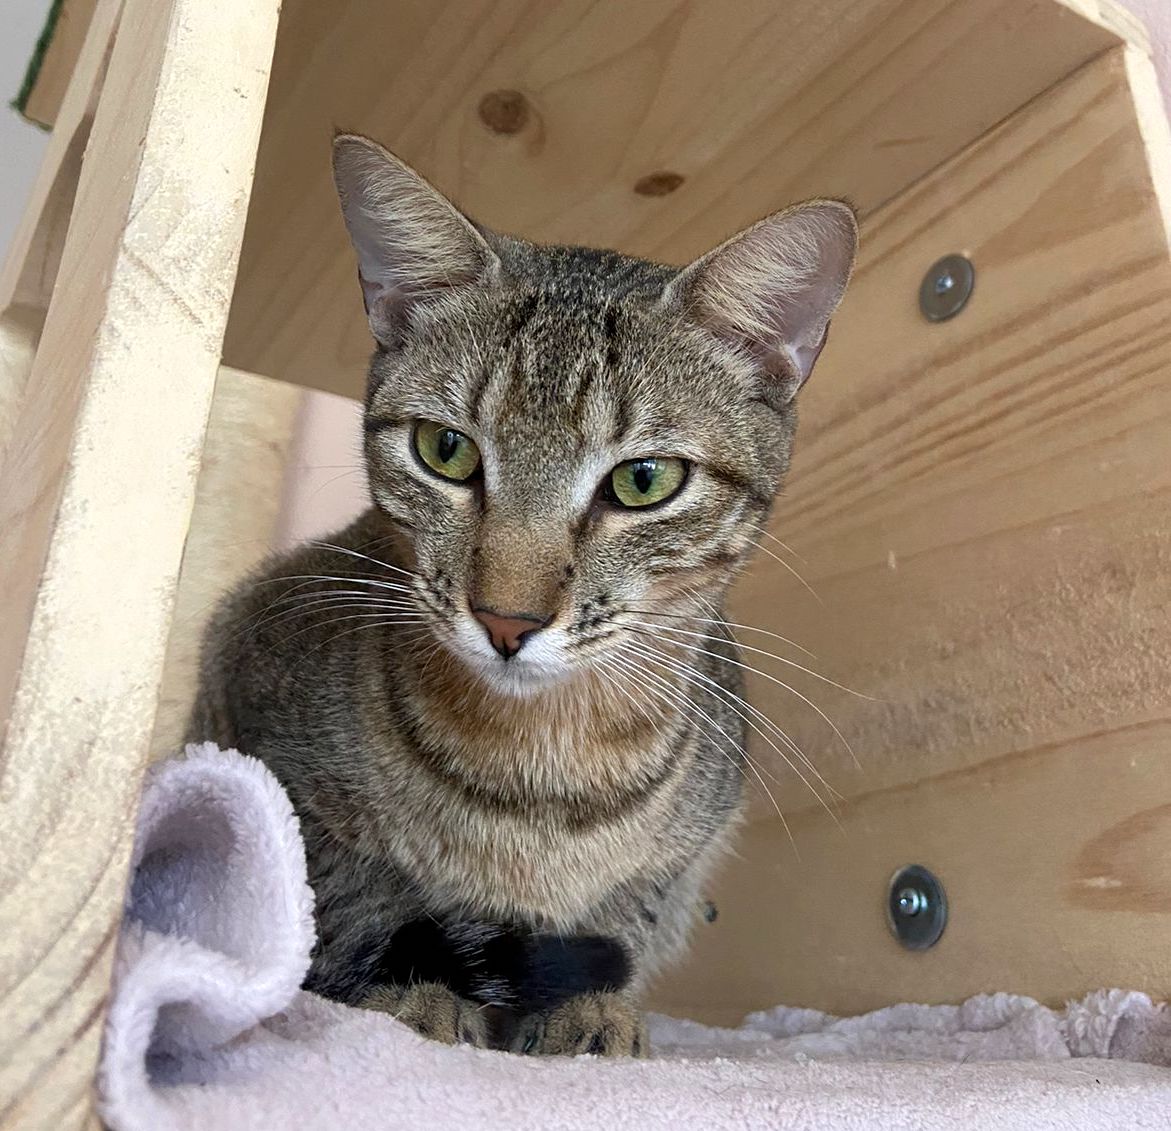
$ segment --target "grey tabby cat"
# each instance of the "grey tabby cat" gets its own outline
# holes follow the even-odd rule
[[[373,507],[331,541],[278,557],[224,601],[205,639],[201,691],[189,734],[261,757],[288,790],[303,827],[320,934],[307,987],[339,1000],[392,1012],[431,1037],[538,1053],[645,1053],[638,999],[651,976],[680,952],[702,907],[701,888],[740,814],[744,735],[735,647],[719,613],[728,585],[747,558],[787,466],[795,426],[794,395],[809,375],[853,266],[857,223],[846,204],[819,200],[769,216],[682,270],[605,251],[535,245],[478,227],[396,157],[362,136],[336,138],[333,168],[375,342],[365,406],[365,450]]]

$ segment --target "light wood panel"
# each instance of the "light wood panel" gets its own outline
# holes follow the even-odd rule
[[[40,314],[25,308],[9,308],[0,315],[0,463],[2,463],[8,440],[16,421],[19,403],[31,371],[42,322]]]
[[[0,462],[3,456],[32,367],[33,356],[56,279],[84,154],[108,53],[122,0],[102,0],[92,20],[93,33],[84,49],[75,51],[70,84],[58,106],[58,127],[51,138],[29,200],[0,271]]]
[[[717,1023],[736,1024],[747,1010],[785,1002],[850,1015],[902,1001],[955,1002],[980,992],[1016,992],[1059,1004],[1102,986],[1140,987],[1164,997],[1171,982],[1171,950],[1166,939],[1171,903],[1171,784],[1168,771],[1171,725],[1165,717],[1042,747],[858,797],[849,804],[841,830],[807,810],[790,820],[800,859],[776,819],[754,824],[724,875],[716,924],[700,926],[687,970],[660,989],[660,1006]],[[884,919],[885,888],[896,869],[908,862],[924,862],[945,880],[950,903],[950,921],[939,944],[926,952],[906,952],[891,937]]]
[[[327,166],[329,136],[336,125],[367,131],[394,147],[484,222],[539,240],[590,243],[682,262],[765,212],[806,195],[846,195],[867,211],[900,191],[1031,98],[1138,29],[1105,3],[1001,0],[703,0],[563,0],[555,5],[522,0],[353,0],[328,4],[291,0],[284,5],[273,87],[226,349],[229,364],[352,395],[359,394],[369,341]]]
[[[175,585],[241,238],[276,27],[277,0],[239,0],[228,7],[187,0],[127,0],[102,91],[43,332],[0,473],[0,716],[6,724],[0,764],[0,1128],[77,1127],[86,1112],[123,897],[135,807],[152,724]]]
[[[763,665],[824,706],[858,754],[856,769],[818,716],[771,685],[757,683],[754,699],[794,735],[843,795],[841,830],[790,776],[779,790],[800,861],[774,818],[752,823],[718,896],[724,914],[691,965],[661,991],[668,1005],[730,1012],[782,1001],[850,1012],[898,1000],[955,1000],[984,989],[1015,989],[1055,1002],[1105,984],[1164,993],[1171,982],[1167,881],[1171,823],[1171,268],[1168,253],[1171,141],[1149,62],[1122,50],[1093,63],[878,212],[865,224],[861,265],[803,406],[798,454],[772,530],[799,551],[820,605],[769,558],[742,582],[733,611],[812,648],[818,669],[878,699],[868,703],[768,661]],[[936,870],[953,896],[952,923],[936,951],[909,956],[889,939],[883,919],[884,885],[898,867],[915,861]],[[973,300],[953,321],[932,325],[919,316],[915,295],[923,272],[938,255],[968,253],[977,269]]]
[[[66,93],[87,38],[87,32],[100,0],[64,0],[52,30],[52,35],[35,80],[22,111],[26,118],[45,127],[54,127],[58,120]]]
[[[189,533],[184,550],[168,640],[161,690],[149,751],[153,760],[173,755],[182,743],[198,683],[198,663],[204,628],[221,597],[274,550],[283,511],[284,483],[304,392],[296,386],[225,367],[218,373],[203,449]]]

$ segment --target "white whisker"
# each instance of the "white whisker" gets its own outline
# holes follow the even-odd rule
[[[799,582],[820,605],[824,606],[824,602],[820,596],[804,577],[793,566],[767,547],[762,545],[758,542],[751,542],[754,549],[764,553],[779,564]]]
[[[665,632],[713,641],[721,638],[742,650],[767,657],[794,668],[826,684],[851,695],[869,702],[878,702],[875,698],[845,686],[794,661],[771,652],[736,640],[669,626],[643,622],[625,620],[614,623],[629,624],[657,632]]]
[[[298,664],[302,663],[322,648],[335,643],[342,638],[367,629],[384,629],[400,623],[409,624],[422,622],[427,623],[430,618],[420,616],[416,617],[408,617],[401,620],[389,620],[384,617],[372,624],[364,624],[330,636],[297,660]],[[352,618],[339,618],[343,619],[354,619]]]
[[[320,598],[307,600],[293,607],[278,610],[257,623],[245,627],[253,633],[259,632],[262,628],[287,621],[303,615],[317,615],[328,612],[355,609],[366,609],[382,611],[397,611],[424,614],[425,610],[414,602],[399,602],[376,598],[361,600]]]
[[[413,613],[389,615],[384,610],[374,612],[356,613],[330,619],[307,626],[292,633],[285,638],[285,642],[289,641],[308,632],[328,627],[334,624],[357,619],[367,620],[378,619],[382,627],[390,627],[401,624],[426,622],[432,619],[423,613]],[[378,625],[371,625],[367,627],[378,627]]]
[[[730,708],[765,741],[800,778],[836,821],[836,816],[818,792],[805,777],[802,772],[756,723],[742,711],[741,707],[774,732],[834,799],[844,800],[843,796],[830,784],[796,742],[773,720],[746,700],[700,671],[695,667],[676,658],[655,653],[648,649],[639,652],[646,658],[677,672],[692,682],[700,681],[711,694],[719,694]]]
[[[759,533],[768,538],[803,564],[807,564],[806,559],[786,543],[771,532],[767,527],[762,524],[756,523],[744,518],[743,522],[759,532]]]
[[[848,752],[857,768],[861,768],[855,752],[838,727],[819,706],[802,693],[771,674],[737,660],[691,644],[690,649],[757,675],[788,691],[811,707],[829,726]],[[630,629],[639,635],[655,637],[649,633],[637,628]]]
[[[418,575],[414,572],[351,549],[327,542],[310,540],[307,544],[319,548],[334,551],[365,560],[381,568],[412,578]]]
[[[743,745],[731,737],[714,719],[686,697],[684,693],[656,674],[643,669],[638,674],[642,677],[650,677],[653,682],[650,690],[670,706],[682,711],[694,711],[718,731],[742,757],[745,763],[752,772],[771,803],[798,857],[796,845],[782,810],[750,755]],[[717,750],[743,775],[745,770],[717,743]],[[623,650],[630,647],[631,642],[623,642]],[[670,691],[670,696],[665,695],[664,688]],[[639,655],[632,650],[631,655]]]
[[[754,626],[731,621],[721,617],[703,617],[690,614],[676,614],[631,607],[627,607],[627,611],[642,615],[647,615],[664,618],[689,620],[758,633],[790,646],[812,659],[816,658],[812,652],[794,641],[775,632]],[[735,636],[730,637],[735,641]]]
[[[659,724],[650,713],[646,705],[637,701],[618,680],[611,682],[610,687],[624,696],[640,712],[657,735],[661,736],[662,732]],[[603,670],[617,675],[619,679],[624,678],[626,674],[614,659],[601,656],[592,661]]]
[[[306,574],[285,574],[258,582],[258,585],[282,583],[286,581],[329,582],[364,585],[372,588],[393,590],[397,592],[416,593],[415,588],[398,582],[388,581],[355,573],[346,575]]]

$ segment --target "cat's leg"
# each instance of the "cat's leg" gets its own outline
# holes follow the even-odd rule
[[[704,917],[705,902],[700,894],[707,863],[700,858],[670,877],[656,876],[634,881],[611,893],[577,929],[583,934],[618,945],[628,968],[619,985],[600,986],[593,992],[578,993],[547,1008],[532,1011],[511,1031],[510,1050],[531,1055],[594,1055],[646,1057],[650,1050],[640,1006],[641,993],[656,971],[682,953],[692,926]],[[606,976],[614,975],[612,962]]]
[[[427,914],[402,884],[384,876],[382,885],[364,883],[359,890],[351,885],[361,870],[355,865],[320,885],[327,897],[319,901],[320,938],[307,988],[350,1005],[391,1015],[424,1036],[444,1043],[491,1047],[492,1034],[487,1008],[464,994],[458,955],[454,953],[438,920]]]
[[[483,1007],[458,995],[446,986],[435,982],[422,982],[404,986],[394,985],[377,987],[357,1004],[362,1008],[388,1013],[426,1037],[448,1044],[467,1044],[479,1047],[490,1047],[490,1031]]]

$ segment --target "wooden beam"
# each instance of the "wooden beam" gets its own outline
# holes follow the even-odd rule
[[[175,584],[243,227],[276,28],[277,0],[208,5],[198,0],[127,0],[100,98],[48,313],[0,475],[0,714],[6,727],[0,763],[0,1128],[76,1125],[88,1102],[124,889],[137,794],[152,723]]]
[[[692,3],[681,0],[567,0],[538,6],[521,0],[286,1],[241,270],[225,347],[229,364],[353,396],[359,394],[370,344],[328,169],[328,141],[335,126],[368,131],[397,150],[485,223],[538,240],[595,244],[681,263],[760,215],[806,195],[845,195],[867,212],[903,190],[1036,95],[1139,30],[1104,3],[986,0],[750,0]]]
[[[771,529],[804,558],[790,560],[820,594],[819,605],[775,561],[764,557],[739,586],[734,612],[811,648],[819,671],[876,699],[858,699],[762,657],[749,657],[824,707],[858,755],[857,769],[821,718],[773,684],[756,682],[753,699],[788,730],[843,795],[839,827],[791,775],[779,791],[800,860],[774,818],[751,824],[717,898],[723,912],[688,968],[663,989],[665,1005],[698,1011],[748,1009],[780,1002],[851,1012],[900,1000],[953,1001],[988,989],[1017,990],[1055,1003],[1107,984],[1166,992],[1166,857],[1171,848],[1171,633],[1171,530],[1166,519],[1171,501],[1171,258],[1168,239],[1171,139],[1148,60],[1122,48],[1091,64],[873,215],[865,226],[859,270],[804,403],[797,458]],[[952,924],[936,950],[913,956],[894,945],[883,918],[884,888],[895,869],[911,862],[932,867],[952,894]],[[935,258],[954,251],[972,258],[977,281],[969,306],[951,321],[930,325],[917,311],[918,282]]]
[[[9,248],[0,279],[0,311],[17,304],[46,310],[56,274],[78,180],[82,158],[104,76],[106,63],[123,0],[100,0],[91,23],[92,34],[78,50],[70,73],[71,81],[60,102],[57,126],[50,140],[28,203]]]
[[[90,26],[101,0],[63,0],[51,28],[45,30],[51,36],[41,57],[33,84],[19,111],[29,120],[47,128],[55,128],[58,124],[67,91],[76,71],[87,40]]]
[[[69,86],[60,105],[58,128],[51,138],[37,178],[0,273],[0,464],[32,369],[32,361],[59,268],[84,153],[122,0],[102,0],[92,20],[92,35],[76,56]]]

